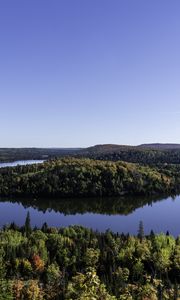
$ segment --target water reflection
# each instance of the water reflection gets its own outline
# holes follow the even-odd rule
[[[136,209],[141,208],[146,205],[151,206],[155,203],[165,200],[169,196],[157,197],[133,197],[129,197],[122,197],[96,198],[75,198],[57,199],[59,198],[52,199],[46,198],[48,199],[42,198],[38,199],[26,198],[16,198],[8,199],[9,202],[22,204],[26,209],[32,207],[37,210],[46,213],[47,211],[50,212],[52,211],[62,213],[65,215],[69,215],[90,213],[94,213],[109,215],[128,215],[133,213]],[[0,201],[7,201],[7,199],[1,199],[0,197]]]
[[[158,198],[146,197],[147,198],[139,197],[110,198],[76,199],[26,199],[0,199],[0,226],[3,226],[4,224],[14,222],[18,225],[23,225],[28,210],[30,212],[32,225],[40,227],[45,221],[50,226],[67,226],[76,224],[89,227],[95,230],[103,231],[110,229],[115,232],[122,232],[136,235],[140,219],[144,222],[145,233],[149,233],[152,228],[156,232],[162,232],[166,233],[167,229],[172,234],[176,236],[180,234],[180,221],[179,217],[180,207],[180,197],[164,197],[166,196]]]

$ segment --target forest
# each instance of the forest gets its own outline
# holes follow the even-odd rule
[[[50,160],[43,163],[23,166],[0,168],[0,195],[3,196],[19,195],[34,196],[72,197],[122,196],[127,194],[130,195],[149,195],[176,194],[179,192],[180,180],[179,171],[180,173],[180,165],[160,165],[155,167],[118,161],[117,162],[72,158],[64,158],[60,159]]]
[[[148,236],[144,235],[143,223],[141,221],[137,232],[137,236],[133,236],[115,233],[108,230],[104,233],[96,232],[80,226],[72,226],[64,228],[56,228],[48,227],[45,222],[41,229],[31,227],[30,216],[28,212],[24,226],[20,227],[13,223],[0,229],[0,291],[1,299],[7,300],[14,299],[39,300],[43,299],[92,300],[139,300],[178,299],[178,292],[180,285],[180,238],[174,238],[168,234],[155,234],[152,230]]]
[[[53,159],[65,157],[69,156],[73,157],[84,158],[89,158],[99,160],[103,160],[118,161],[118,160],[135,163],[139,163],[145,165],[156,165],[168,163],[169,164],[180,164],[180,144],[153,144],[151,145],[147,144],[136,146],[129,146],[117,145],[105,144],[103,145],[98,145],[86,148],[0,148],[0,162],[7,162],[11,161],[24,160]]]
[[[146,144],[138,146],[130,146],[112,145],[106,144],[108,145],[98,145],[84,149],[82,149],[76,153],[76,156],[81,157],[85,157],[93,159],[103,160],[118,161],[118,160],[135,163],[139,163],[145,165],[156,165],[168,163],[169,164],[180,164],[180,145],[166,144],[156,144],[150,145]]]
[[[78,152],[78,149],[74,148],[0,148],[0,162],[7,162],[23,160],[36,160],[49,159],[57,157],[63,157],[68,155],[72,155],[72,153]]]
[[[0,300],[41,300],[45,299],[60,300],[174,300],[180,299],[180,237],[175,238],[169,234],[156,234],[152,231],[147,235],[145,235],[142,221],[137,229],[137,237],[122,233],[120,228],[116,234],[108,230],[104,233],[78,226],[73,226],[57,228],[49,227],[45,222],[41,228],[31,227],[31,218],[28,212],[24,226],[20,227],[13,223],[6,225],[0,229]],[[0,168],[0,195],[3,201],[10,199],[14,201],[22,196],[26,196],[23,201],[26,206],[35,206],[44,211],[48,208],[50,199],[55,210],[59,211],[75,213],[79,210],[83,213],[91,209],[96,212],[127,214],[143,204],[158,200],[164,195],[174,195],[179,193],[180,181],[180,164],[160,163],[156,164],[136,163],[114,160],[107,156],[107,160],[82,157],[75,157],[53,158],[41,164],[24,165]],[[138,198],[133,196],[138,194]]]

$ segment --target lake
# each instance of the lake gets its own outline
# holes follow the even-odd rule
[[[1,199],[0,206],[0,226],[13,222],[14,222],[18,225],[23,225],[28,211],[30,212],[31,220],[31,225],[41,227],[45,221],[50,226],[55,226],[82,225],[94,229],[94,230],[105,231],[109,229],[115,232],[121,232],[133,234],[137,233],[139,223],[142,219],[144,225],[145,233],[149,233],[152,228],[155,233],[168,231],[175,236],[180,235],[180,197],[178,196],[174,199],[170,197],[149,202],[146,203],[145,200],[139,199],[139,206],[138,204],[138,199],[134,199],[135,205],[132,204],[133,200],[117,199],[117,204],[115,199],[108,199],[104,200],[100,199],[85,199],[55,200],[43,199],[39,201],[35,200],[29,200],[25,199],[20,201],[13,199],[9,201]],[[105,200],[104,204],[107,209],[104,209],[103,204]],[[105,210],[108,209],[109,204],[109,212]]]
[[[35,164],[44,162],[44,160],[19,160],[21,161],[6,162],[4,162],[0,163],[0,168],[5,167],[13,167],[19,165]]]
[[[45,221],[50,226],[55,226],[82,225],[94,229],[94,230],[105,231],[110,228],[113,232],[137,234],[139,222],[143,221],[145,233],[148,234],[151,229],[156,233],[162,232],[166,233],[168,231],[175,236],[180,235],[180,196],[173,197],[167,197],[136,197],[112,198],[72,199],[26,199],[0,199],[0,226],[14,222],[18,225],[23,225],[28,211],[30,212],[31,220],[31,225],[41,227]],[[42,161],[33,160],[29,161],[19,161],[8,163],[0,163],[0,167],[21,165],[44,162]]]

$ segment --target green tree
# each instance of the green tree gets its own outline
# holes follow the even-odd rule
[[[99,259],[100,253],[100,252],[97,248],[97,250],[92,248],[88,248],[85,254],[84,259],[85,262],[87,267],[95,267],[97,264]]]
[[[139,239],[142,241],[144,237],[144,226],[142,221],[141,220],[139,224],[138,235]]]
[[[72,300],[72,299],[76,300],[116,300],[116,298],[115,297],[110,295],[106,290],[105,286],[100,281],[98,276],[97,275],[95,270],[91,268],[89,268],[89,270],[84,274],[80,273],[76,275],[68,285],[66,294],[65,299]]]
[[[14,298],[13,296],[12,283],[11,281],[4,279],[0,279],[0,299],[5,300],[13,300]]]
[[[32,231],[31,226],[30,214],[28,210],[27,214],[24,227],[26,235],[29,236]]]

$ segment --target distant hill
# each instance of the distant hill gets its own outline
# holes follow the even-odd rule
[[[87,157],[92,159],[117,161],[119,160],[129,162],[138,163],[146,165],[169,164],[180,164],[180,144],[144,144],[136,146],[108,144],[102,145],[97,145],[80,150],[74,154],[79,157]]]
[[[12,161],[21,160],[47,159],[51,159],[57,157],[72,156],[76,153],[82,149],[79,148],[0,148],[0,162]]]
[[[50,159],[69,156],[74,157],[85,157],[93,159],[102,160],[107,160],[116,161],[120,160],[129,162],[145,164],[154,164],[165,163],[180,164],[180,144],[166,144],[154,143],[152,144],[142,144],[137,146],[127,145],[105,144],[101,144],[85,148],[0,148],[0,162],[19,160],[40,159]]]
[[[126,145],[108,144],[101,144],[97,145],[82,149],[80,152],[85,153],[105,153],[122,151],[137,150],[173,150],[173,149],[177,150],[179,149],[180,151],[180,144],[171,144],[165,143],[167,144],[159,143],[154,143],[150,144],[143,144],[135,146],[130,145]]]
[[[83,149],[79,152],[84,153],[103,153],[116,152],[120,150],[127,150],[136,148],[136,146],[121,145],[111,144],[101,144],[93,146],[86,148]]]
[[[167,143],[163,144],[165,143],[154,143],[150,144],[142,144],[136,147],[139,148],[143,148],[158,150],[167,150],[180,149],[180,144],[175,144]]]

